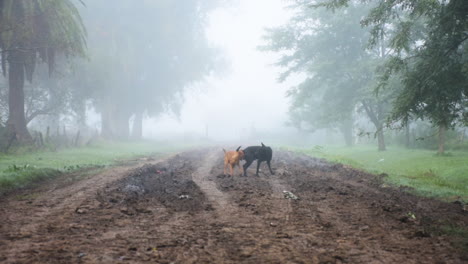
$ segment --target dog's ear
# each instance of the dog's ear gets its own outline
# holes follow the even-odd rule
[[[262,143],[264,142],[261,142],[262,147],[264,147],[266,146]]]
[[[242,147],[240,145],[236,150],[236,152],[240,150],[239,149]]]
[[[226,153],[226,150],[223,148],[224,153]]]

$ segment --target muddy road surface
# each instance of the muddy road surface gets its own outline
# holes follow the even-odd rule
[[[333,165],[318,159],[282,151],[275,151],[272,165],[275,175],[271,175],[265,167],[259,176],[254,176],[256,165],[251,166],[248,177],[241,177],[237,169],[234,177],[223,175],[223,151],[217,148],[185,152],[164,159],[149,161],[137,165],[115,167],[93,176],[72,182],[57,179],[34,189],[0,197],[0,263],[406,263],[468,263],[467,240],[442,230],[467,230],[468,216],[460,204],[440,202],[432,199],[417,197],[404,191],[386,186],[378,176],[365,173],[340,165]]]

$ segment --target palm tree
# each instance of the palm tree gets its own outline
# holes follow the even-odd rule
[[[25,80],[31,81],[37,61],[41,61],[49,66],[49,75],[53,72],[56,54],[63,54],[68,57],[85,56],[86,44],[86,32],[78,10],[71,0],[0,0],[0,45],[2,70],[5,77],[8,77],[9,85],[9,117],[7,123],[7,130],[9,135],[14,136],[21,142],[28,142],[31,138],[26,126],[24,103],[24,86]]]

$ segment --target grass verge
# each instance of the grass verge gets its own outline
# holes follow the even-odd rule
[[[177,145],[165,143],[149,141],[142,141],[140,142],[99,142],[89,146],[78,148],[71,148],[58,151],[46,151],[28,152],[6,155],[0,153],[0,194],[15,189],[24,187],[38,181],[53,178],[67,172],[71,172],[87,168],[101,167],[115,164],[135,157],[147,155],[160,155],[169,153],[191,147],[188,145]]]

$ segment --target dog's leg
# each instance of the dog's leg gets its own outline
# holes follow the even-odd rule
[[[226,169],[228,164],[226,163],[224,163],[224,174],[222,175],[226,176]]]
[[[257,165],[256,176],[259,176],[258,172],[259,174],[259,171],[260,165],[262,161],[260,160],[261,159],[257,160]]]
[[[239,163],[239,168],[241,172],[241,177],[244,173],[243,166]]]
[[[274,175],[275,175],[271,168],[270,164],[270,160],[267,160],[267,164],[271,174]]]
[[[230,165],[230,174],[232,178],[233,175],[233,165],[232,164],[228,164]]]
[[[246,158],[246,162],[243,166],[244,176],[247,176],[247,168],[252,164],[253,160],[249,159],[247,160]]]
[[[241,164],[239,162],[235,164],[234,165],[235,168],[236,166],[240,168],[239,169],[241,172],[240,176],[244,175],[243,174],[243,172]]]

